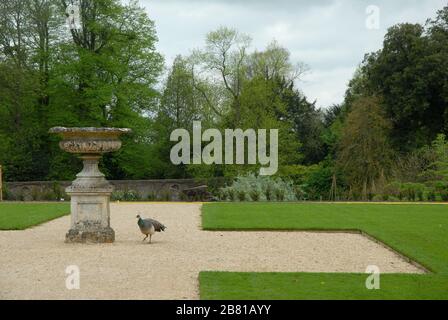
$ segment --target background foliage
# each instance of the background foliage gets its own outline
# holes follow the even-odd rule
[[[10,181],[31,180],[71,180],[80,168],[79,160],[59,150],[56,138],[47,133],[52,126],[108,126],[133,128],[133,135],[124,138],[124,146],[119,152],[103,157],[102,169],[110,179],[118,179],[239,177],[232,188],[237,191],[243,180],[254,179],[254,185],[264,185],[254,174],[258,171],[257,165],[173,165],[169,159],[171,146],[170,133],[177,128],[192,130],[192,121],[201,121],[203,128],[279,129],[279,172],[272,179],[286,195],[291,188],[295,198],[334,200],[443,199],[448,197],[447,149],[448,113],[448,7],[442,9],[424,25],[403,23],[391,27],[387,33],[381,50],[367,54],[349,83],[343,103],[320,109],[301,92],[298,81],[307,70],[305,63],[293,64],[288,50],[273,40],[261,51],[252,51],[250,36],[224,26],[208,32],[202,47],[194,49],[190,56],[177,56],[171,66],[165,67],[162,56],[155,49],[157,38],[154,24],[136,1],[124,2],[117,0],[80,0],[82,30],[68,30],[64,14],[71,1],[49,0],[12,0],[0,2],[0,143],[0,163],[4,166],[5,178]],[[256,187],[260,199],[266,198],[266,189]],[[248,199],[258,198],[254,193],[244,195]]]

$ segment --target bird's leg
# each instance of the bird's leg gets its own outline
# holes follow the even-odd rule
[[[152,234],[151,236],[150,234],[150,238],[149,243],[151,243]]]
[[[144,242],[148,237],[148,235],[146,235],[146,237],[141,241]]]

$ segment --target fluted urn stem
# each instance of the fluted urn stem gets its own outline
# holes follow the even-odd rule
[[[81,157],[83,160],[83,169],[79,174],[78,172],[77,177],[104,177],[104,174],[100,172],[98,165],[101,157],[100,155],[86,155]]]
[[[70,187],[70,191],[86,191],[91,190],[112,191],[112,187],[109,183],[105,178],[104,174],[100,171],[98,166],[101,155],[83,155],[79,157],[83,160],[83,170],[76,175],[77,179],[73,181],[72,185]]]

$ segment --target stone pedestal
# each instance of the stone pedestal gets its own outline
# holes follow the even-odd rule
[[[110,226],[110,212],[109,201],[113,188],[98,169],[98,163],[100,156],[88,155],[90,156],[82,156],[84,167],[82,171],[77,175],[77,179],[65,190],[71,197],[71,227],[66,236],[66,242],[79,242],[110,243],[115,241],[115,232]]]
[[[109,200],[113,187],[99,170],[98,163],[103,153],[117,151],[121,146],[121,141],[118,139],[120,135],[131,132],[131,129],[121,128],[72,128],[56,127],[51,129],[49,133],[55,133],[60,135],[64,138],[59,144],[62,149],[71,153],[80,154],[81,159],[83,159],[83,169],[77,176],[76,180],[66,189],[66,193],[71,196],[71,226],[66,236],[66,242],[71,243],[84,243],[88,242],[97,243],[112,243],[115,239],[115,233],[110,224],[110,211]]]

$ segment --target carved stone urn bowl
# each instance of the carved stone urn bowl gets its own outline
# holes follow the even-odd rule
[[[72,185],[66,188],[67,194],[71,196],[71,227],[66,236],[66,242],[94,242],[96,243],[113,242],[115,238],[115,232],[110,226],[110,213],[109,202],[113,187],[105,178],[98,168],[98,163],[102,154],[119,150],[122,144],[119,138],[122,134],[130,133],[132,130],[125,128],[95,128],[91,127],[81,128],[76,128],[54,127],[49,132],[60,135],[62,139],[59,143],[60,148],[65,151],[71,153],[78,154],[83,161],[83,168],[81,172],[77,174],[77,178],[73,181]]]

